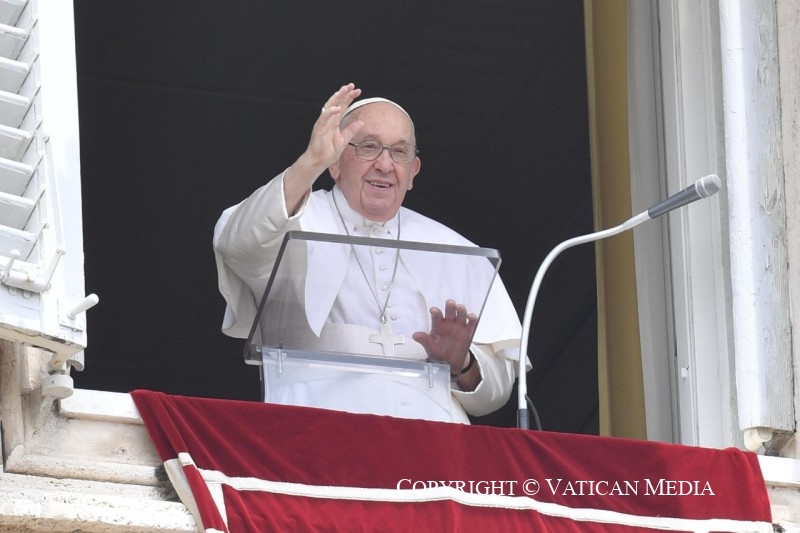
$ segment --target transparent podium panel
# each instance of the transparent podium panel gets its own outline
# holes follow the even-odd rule
[[[351,397],[363,393],[362,403],[368,404],[371,397],[386,398],[389,403],[393,394],[402,405],[429,403],[434,411],[442,409],[449,414],[450,390],[449,366],[432,362],[422,345],[412,339],[415,332],[432,333],[431,307],[444,310],[448,299],[464,305],[474,321],[479,321],[500,264],[499,252],[491,249],[295,231],[286,234],[260,302],[244,351],[245,362],[261,365],[265,401],[286,404],[312,405],[337,409]],[[362,412],[375,412],[372,406]]]
[[[343,411],[443,421],[450,421],[451,398],[449,365],[423,361],[343,354],[324,354],[265,348],[262,353],[262,384],[264,401],[279,404],[329,408]],[[364,402],[364,397],[372,398],[376,401]],[[380,391],[380,398],[375,398],[375,391]]]

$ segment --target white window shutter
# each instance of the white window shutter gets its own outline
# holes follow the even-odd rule
[[[0,0],[0,337],[43,348],[54,353],[56,362],[82,366],[82,351],[87,345],[85,310],[98,302],[95,295],[86,296],[84,286],[77,87],[73,8],[70,0]]]

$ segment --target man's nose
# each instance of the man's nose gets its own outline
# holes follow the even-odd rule
[[[394,162],[391,156],[391,147],[387,146],[384,146],[381,151],[378,157],[375,161],[375,164],[379,169],[387,171],[393,169]]]

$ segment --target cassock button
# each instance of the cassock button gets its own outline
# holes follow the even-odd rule
[[[383,285],[381,288],[381,290],[385,292],[389,290],[389,285]]]
[[[385,271],[389,268],[388,265],[380,265],[378,270]]]

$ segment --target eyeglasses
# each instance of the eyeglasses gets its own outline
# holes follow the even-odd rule
[[[384,145],[376,141],[369,140],[359,143],[347,143],[353,146],[357,157],[363,160],[370,161],[376,160],[384,150],[388,150],[393,161],[400,164],[409,164],[416,158],[419,152],[416,146],[408,143],[402,142],[391,145]]]

